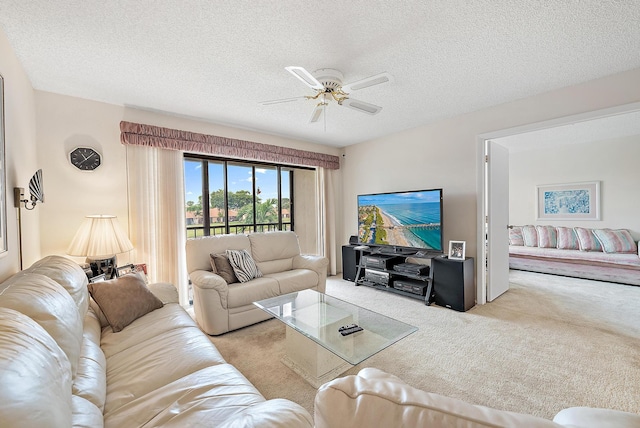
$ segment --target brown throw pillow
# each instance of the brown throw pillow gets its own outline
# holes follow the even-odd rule
[[[213,256],[217,272],[228,284],[237,283],[238,280],[232,267],[226,254],[215,254]]]
[[[215,274],[217,274],[217,268],[215,264],[215,254],[210,254],[210,263],[212,268],[212,272]]]
[[[115,333],[120,331],[137,319],[156,309],[163,307],[163,303],[148,289],[143,278],[138,273],[134,273],[110,280],[96,283],[90,283],[88,287],[90,294],[102,311]]]

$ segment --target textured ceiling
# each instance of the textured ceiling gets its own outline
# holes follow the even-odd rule
[[[319,143],[341,147],[408,129],[445,118],[640,67],[640,2],[636,0],[439,0],[339,1],[249,0],[57,0],[0,0],[0,24],[36,89],[122,105],[154,110]],[[384,107],[378,115],[371,116],[331,103],[325,123],[308,124],[315,103],[308,100],[265,106],[259,101],[310,95],[311,91],[283,68],[290,65],[301,66],[310,71],[326,67],[341,70],[346,84],[385,71],[394,76],[394,82],[357,91],[353,97]]]

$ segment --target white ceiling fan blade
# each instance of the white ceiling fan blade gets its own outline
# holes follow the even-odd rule
[[[348,93],[376,85],[377,85],[394,81],[391,75],[385,72],[348,84],[342,86],[342,90],[347,93]]]
[[[294,66],[289,66],[284,68],[285,69],[311,88],[315,90],[324,90],[324,86],[310,73],[302,67]]]
[[[349,98],[342,101],[342,105],[350,108],[367,114],[374,115],[378,113],[382,110],[382,107],[372,104],[357,100]]]
[[[306,98],[303,96],[299,96],[301,97],[296,97],[290,98],[271,100],[258,102],[262,105],[269,105],[282,103],[291,102],[297,101]]]
[[[309,121],[309,123],[314,123],[318,122],[321,116],[323,115],[326,104],[322,103],[319,103],[315,108],[313,112]]]

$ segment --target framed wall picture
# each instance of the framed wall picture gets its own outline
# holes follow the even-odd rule
[[[594,181],[592,182],[570,183],[565,184],[543,185],[537,186],[537,220],[600,220],[600,181]]]
[[[454,260],[465,260],[466,241],[449,241],[449,247],[448,258]]]

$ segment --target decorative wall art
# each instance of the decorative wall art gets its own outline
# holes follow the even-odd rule
[[[588,182],[548,185],[543,185],[537,186],[537,220],[600,220],[600,181],[593,182]]]

